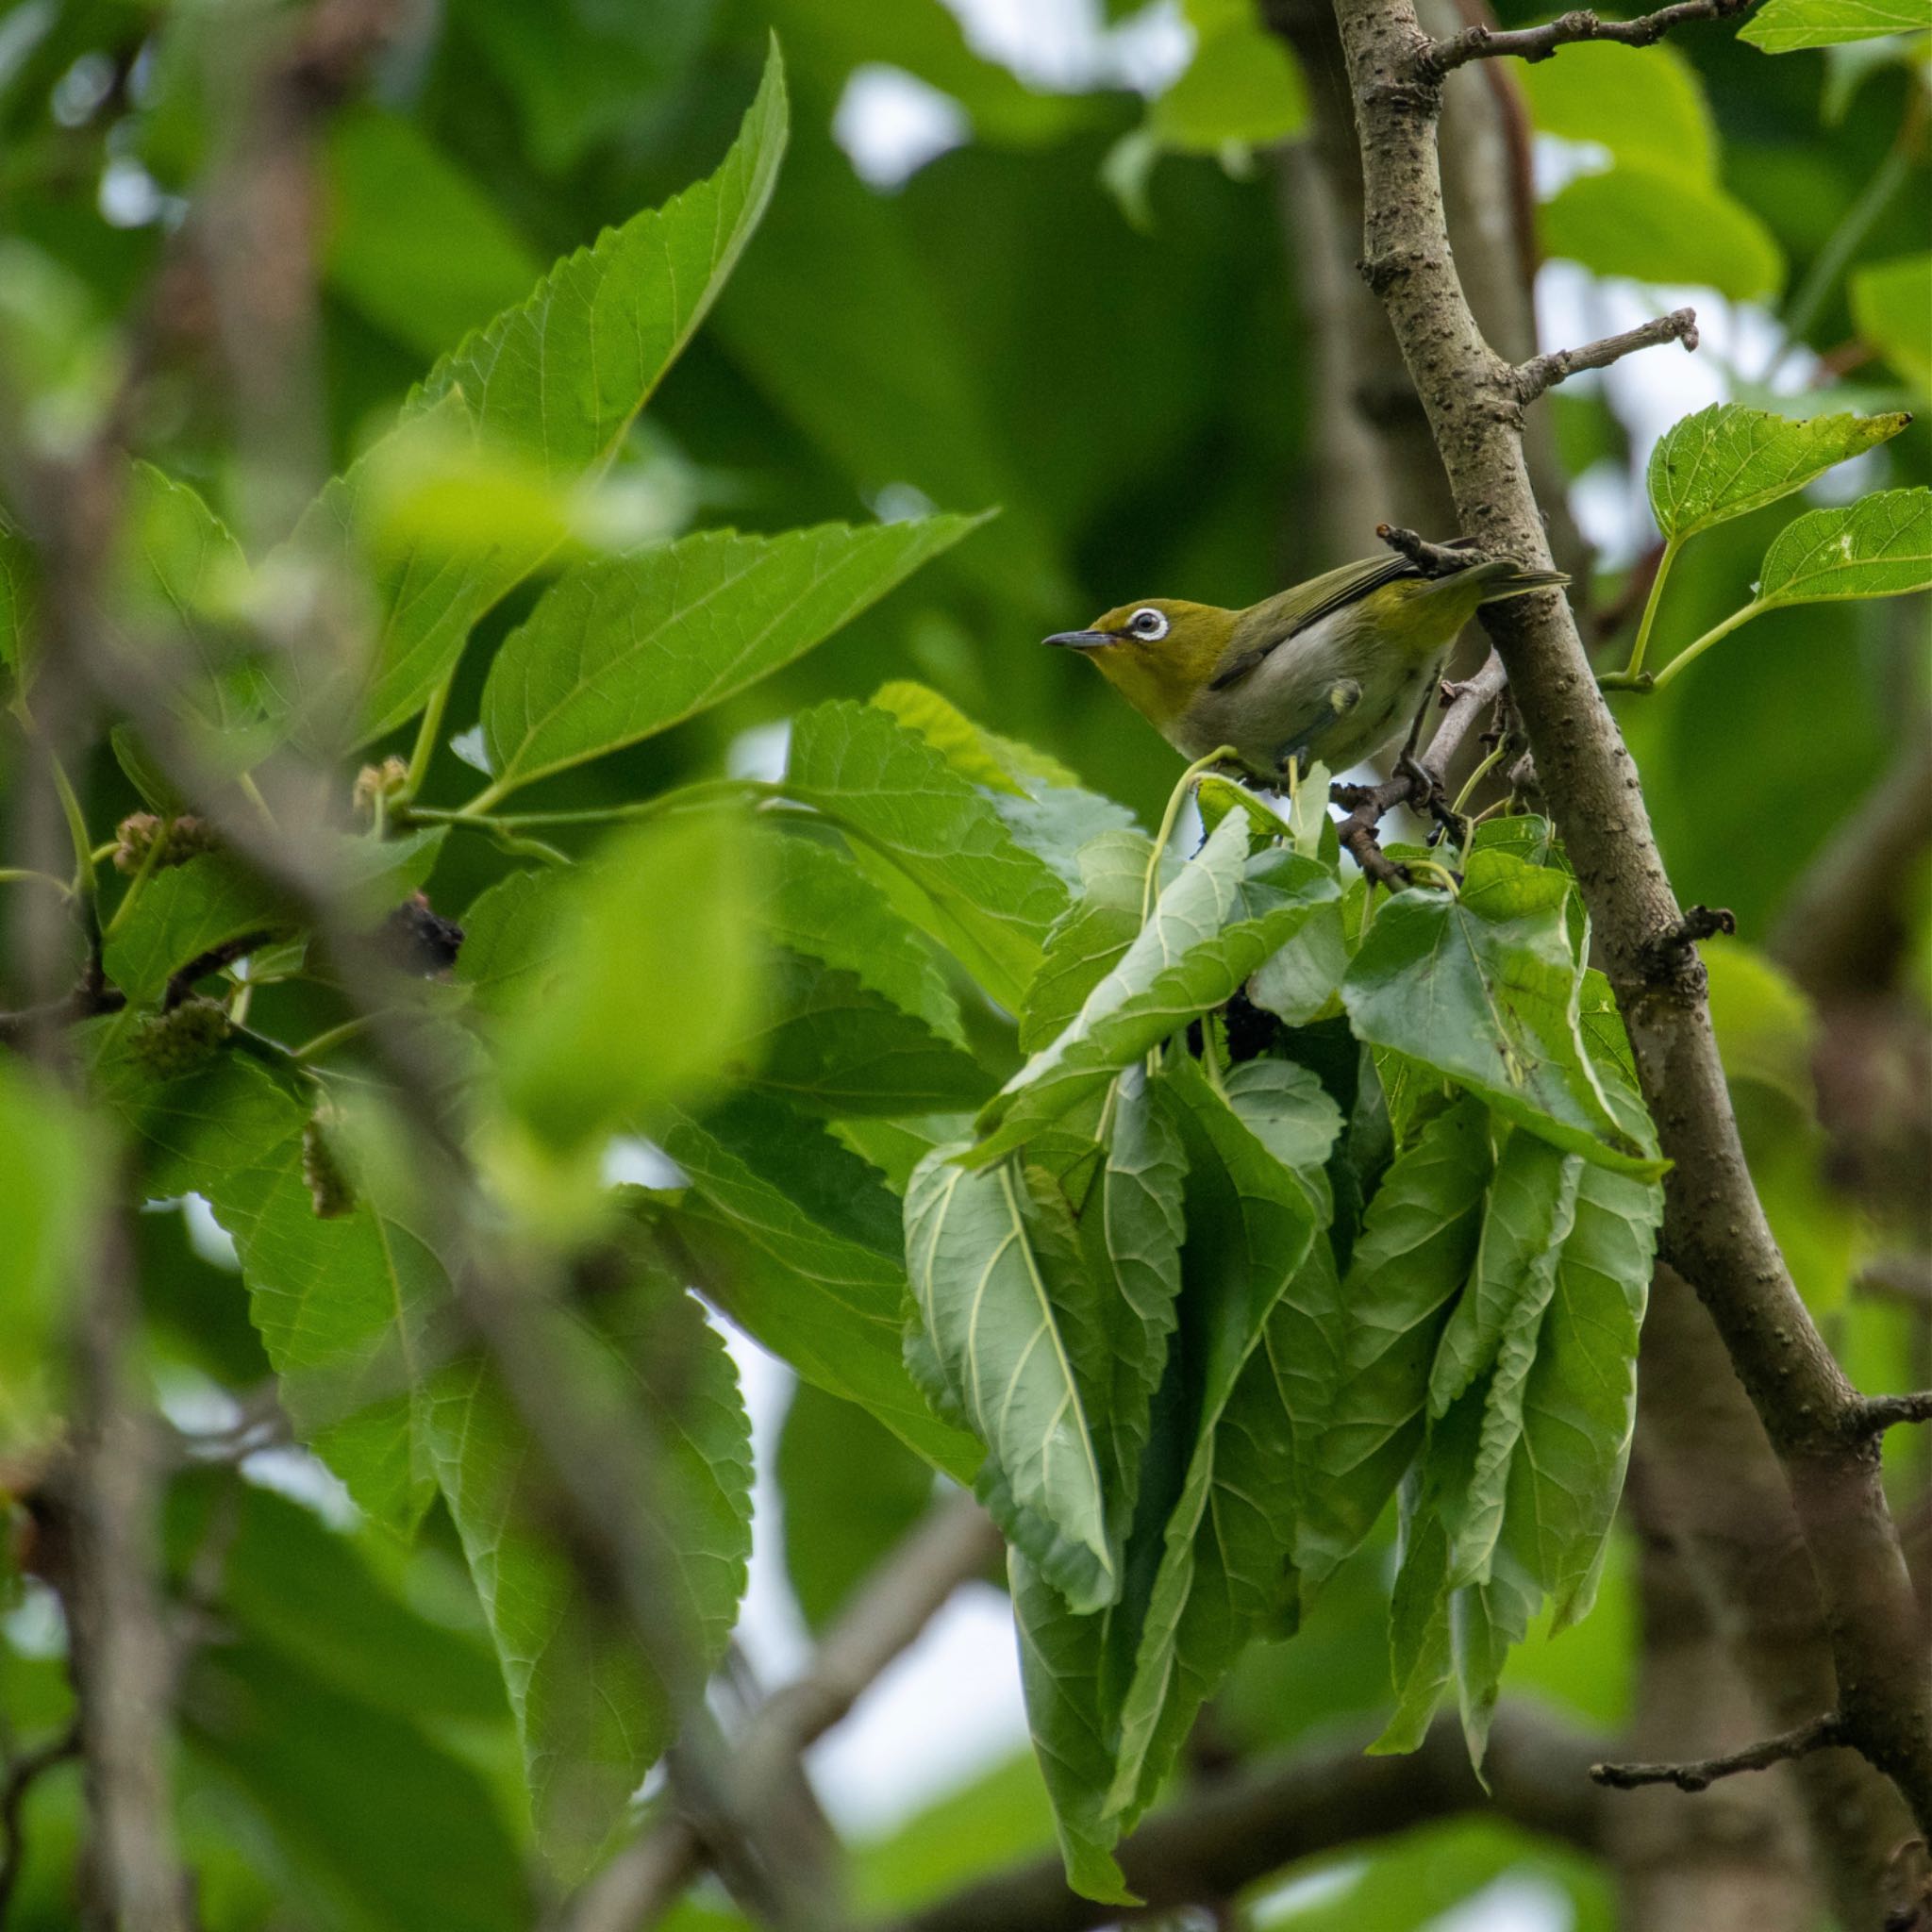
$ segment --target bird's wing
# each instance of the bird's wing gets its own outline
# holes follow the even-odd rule
[[[1239,620],[1224,656],[1208,682],[1210,691],[1224,691],[1250,675],[1278,645],[1337,611],[1398,578],[1422,575],[1415,565],[1397,555],[1361,560],[1331,571],[1253,607]]]

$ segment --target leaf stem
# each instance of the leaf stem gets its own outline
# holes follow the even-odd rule
[[[1909,175],[1911,162],[1904,128],[1866,185],[1821,249],[1781,319],[1782,341],[1762,379],[1769,383],[1808,334],[1848,263]]]
[[[103,939],[111,938],[121,928],[155,869],[173,825],[173,817],[163,817],[148,841],[136,872],[104,930]]]
[[[64,768],[58,757],[50,749],[47,755],[75,858],[76,867],[73,891],[92,905],[97,896],[98,883],[94,852],[78,798]]]
[[[1622,675],[1623,680],[1635,681],[1641,674],[1666,580],[1681,541],[1679,538],[1667,539],[1653,580],[1629,659]],[[1636,688],[1633,684],[1616,688]]]
[[[0,868],[0,884],[26,882],[37,882],[45,884],[59,891],[64,896],[72,896],[75,889],[72,883],[54,874],[31,868]]]
[[[235,779],[237,789],[259,815],[265,826],[272,831],[278,829],[273,813],[251,774],[242,773]]]
[[[365,1031],[378,1016],[372,1014],[362,1014],[350,1019],[314,1037],[290,1053],[291,1061],[300,1064],[309,1063],[325,1055],[337,1046]]]
[[[1141,922],[1144,925],[1150,916],[1155,897],[1160,861],[1173,836],[1182,805],[1191,785],[1210,768],[1236,756],[1233,747],[1223,745],[1188,766],[1172,791],[1154,841],[1143,877]]]
[[[1452,813],[1458,817],[1462,816],[1464,807],[1478,784],[1498,763],[1504,756],[1505,746],[1499,743],[1472,772],[1451,807]]]
[[[1695,641],[1656,675],[1652,689],[1661,691],[1690,663],[1723,638],[1769,608],[1760,600],[1754,600],[1730,615]]]
[[[442,723],[453,687],[455,672],[453,667],[433,690],[423,716],[403,783],[391,803],[398,807],[408,806],[419,791],[440,741]]]
[[[479,810],[475,800],[455,810],[409,806],[403,816],[407,821],[448,824],[458,828],[524,830],[647,820],[668,812],[697,808],[726,798],[784,798],[783,788],[766,781],[732,778],[705,780],[645,799],[610,806],[568,810],[498,814]]]

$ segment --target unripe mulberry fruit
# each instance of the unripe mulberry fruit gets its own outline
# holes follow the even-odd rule
[[[302,1143],[302,1174],[310,1195],[314,1214],[321,1219],[338,1218],[353,1211],[356,1204],[353,1189],[337,1161],[320,1120],[312,1117],[304,1128]]]
[[[117,870],[130,875],[141,870],[152,847],[160,843],[152,862],[156,870],[183,864],[195,857],[216,850],[220,842],[215,828],[204,820],[189,813],[165,821],[150,812],[130,814],[117,824],[117,842],[111,860]]]
[[[226,1040],[230,1027],[226,1011],[219,1002],[198,996],[142,1023],[134,1034],[131,1051],[152,1072],[165,1079],[190,1072],[208,1058]]]

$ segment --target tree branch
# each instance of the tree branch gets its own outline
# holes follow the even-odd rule
[[[4,1924],[25,1859],[26,1847],[23,1817],[25,1801],[34,1784],[47,1772],[79,1756],[82,1742],[77,1723],[46,1742],[10,1757],[0,1776],[0,1924]]]
[[[1606,41],[1637,48],[1651,45],[1679,25],[1705,20],[1726,20],[1744,13],[1755,0],[1683,0],[1630,22],[1604,21],[1591,10],[1572,11],[1541,27],[1507,32],[1475,25],[1446,40],[1425,43],[1416,62],[1424,75],[1437,78],[1470,61],[1511,57],[1533,62],[1550,58],[1561,46],[1592,41]]]
[[[985,1568],[1005,1547],[996,1527],[974,1497],[961,1493],[934,1508],[885,1557],[826,1634],[805,1675],[765,1700],[737,1752],[736,1775],[745,1805],[759,1806],[796,1773],[803,1751],[843,1719],[868,1688],[912,1644],[959,1585]],[[567,1932],[629,1932],[656,1922],[704,1867],[706,1848],[690,1820],[675,1814],[653,1827],[616,1858],[583,1893],[567,1921]]]
[[[1445,543],[1432,542],[1414,530],[1383,523],[1377,525],[1375,534],[1380,541],[1414,564],[1428,576],[1444,576],[1457,574],[1483,560],[1481,553],[1474,547],[1472,540],[1459,538]]]
[[[76,1414],[73,1457],[59,1477],[58,1495],[71,1539],[71,1562],[61,1593],[69,1625],[89,1824],[86,1866],[106,1923],[123,1932],[188,1932],[188,1893],[176,1853],[167,1765],[175,1657],[159,1599],[158,1506],[162,1469],[153,1420],[136,1404],[128,1359],[135,1299],[131,1241],[125,1222],[110,1212],[99,1225],[91,1289],[75,1321]]]
[[[1836,1714],[1827,1714],[1786,1732],[1737,1751],[1700,1760],[1675,1763],[1602,1762],[1591,1766],[1591,1778],[1601,1786],[1628,1790],[1650,1785],[1669,1784],[1687,1793],[1704,1792],[1716,1780],[1742,1773],[1762,1770],[1818,1750],[1844,1744],[1842,1723]]]
[[[1687,307],[1634,328],[1574,349],[1542,354],[1518,366],[1513,375],[1520,401],[1527,404],[1577,373],[1607,367],[1637,351],[1676,341],[1689,352],[1696,350],[1700,342],[1694,309]]]
[[[1920,712],[1909,720],[1900,758],[1807,866],[1768,941],[1771,952],[1815,999],[1884,989],[1890,984],[1907,928],[1907,882],[1912,868],[1932,842],[1932,721]]]
[[[1439,1718],[1414,1755],[1366,1757],[1361,1738],[1331,1752],[1274,1760],[1219,1781],[1155,1816],[1122,1842],[1118,1855],[1129,1886],[1153,1908],[1219,1903],[1293,1861],[1462,1813],[1487,1811],[1586,1850],[1601,1850],[1605,1806],[1588,1783],[1589,1740],[1526,1709],[1504,1707],[1492,1729],[1486,1769],[1493,1796],[1487,1798],[1472,1769],[1457,1722]],[[890,1932],[1081,1932],[1118,1922],[1121,1908],[1083,1899],[1069,1889],[1057,1855],[1014,1868],[902,1918]]]
[[[1656,946],[1682,930],[1630,756],[1597,689],[1566,601],[1552,593],[1512,600],[1486,613],[1536,760],[1539,782],[1557,817],[1634,1047],[1642,1091],[1669,1161],[1661,1250],[1704,1299],[1785,1470],[1822,1595],[1832,1643],[1844,1736],[1899,1785],[1923,1831],[1932,1836],[1932,1672],[1917,1640],[1917,1605],[1881,1484],[1875,1441],[1856,1441],[1848,1425],[1860,1402],[1800,1300],[1750,1181],[1694,958],[1659,985],[1647,970]],[[1458,526],[1490,553],[1541,566],[1550,553],[1523,455],[1518,372],[1491,349],[1470,310],[1448,246],[1436,150],[1441,73],[1409,0],[1335,0],[1357,111],[1364,175],[1364,275],[1382,297],[1424,403],[1457,500]],[[1474,44],[1510,46],[1511,35],[1486,35]]]
[[[1848,1419],[1853,1436],[1877,1436],[1897,1425],[1932,1421],[1932,1390],[1913,1392],[1864,1398]]]

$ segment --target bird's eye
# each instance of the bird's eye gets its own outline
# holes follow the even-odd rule
[[[1161,612],[1151,608],[1143,608],[1135,611],[1129,619],[1128,627],[1136,637],[1147,641],[1157,641],[1166,636],[1169,626],[1168,620]]]

